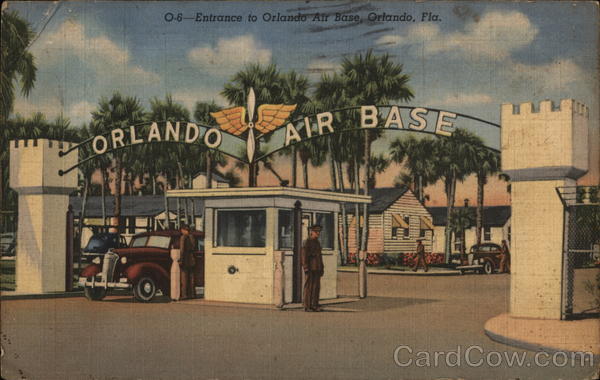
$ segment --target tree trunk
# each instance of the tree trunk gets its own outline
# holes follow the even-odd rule
[[[103,230],[105,230],[106,222],[106,201],[105,197],[106,179],[106,171],[104,167],[101,167],[101,175],[102,179],[101,188],[101,196],[102,218],[102,226]]]
[[[335,169],[335,161],[333,156],[333,152],[332,139],[328,138],[327,144],[328,142],[329,156],[328,154],[329,160],[330,175],[331,185],[331,190],[334,191],[337,189],[337,185]]]
[[[168,174],[166,173],[164,174],[165,180],[163,188],[164,201],[165,215],[165,219],[164,227],[166,230],[170,229],[170,213],[167,195],[168,187]]]
[[[4,210],[4,162],[0,162],[0,210]]]
[[[155,195],[156,195],[156,178],[154,173],[151,174],[152,180],[152,194]]]
[[[343,192],[345,191],[345,187],[344,180],[342,164],[340,161],[336,161],[338,177],[338,185],[341,192]]]
[[[297,150],[295,145],[293,145],[292,148],[291,170],[292,186],[293,187],[297,187]]]
[[[116,174],[115,183],[115,189],[114,208],[113,217],[116,219],[117,223],[116,227],[118,232],[121,232],[121,193],[122,177],[121,158],[117,157],[115,161],[115,170]]]
[[[483,211],[484,191],[484,187],[486,180],[484,174],[478,172],[477,179],[477,193],[476,226],[476,237],[477,245],[481,244],[482,237],[483,219]]]
[[[206,154],[205,161],[206,159],[206,188],[212,188],[212,165],[210,152],[208,149],[205,154]]]
[[[304,186],[305,188],[309,188],[308,173],[308,160],[304,161],[303,159],[302,164],[303,172]]]
[[[456,176],[453,171],[452,174],[445,180],[446,184],[447,212],[447,218],[445,232],[445,259],[448,264],[450,260],[451,248],[451,243],[452,239],[450,233],[450,220],[454,205],[455,196],[456,180]]]
[[[359,204],[355,202],[355,214],[354,212],[355,218],[355,239],[356,261],[357,267],[359,264],[359,250],[361,246],[360,237],[361,237],[360,228],[360,213]],[[354,172],[354,188],[355,194],[360,194],[359,177],[358,159],[354,156],[354,164],[353,168]]]
[[[423,179],[422,175],[419,175],[418,178],[418,197],[420,202],[422,203],[423,201]]]
[[[84,179],[84,187],[82,203],[81,210],[79,217],[78,224],[78,244],[77,249],[79,253],[78,256],[78,272],[81,273],[82,265],[82,261],[81,263],[82,257],[81,253],[82,241],[82,233],[85,216],[86,207],[89,188],[89,180],[86,175]]]
[[[369,160],[371,151],[370,146],[371,142],[370,140],[369,131],[365,130],[364,133],[364,163],[365,167],[364,174],[365,181],[364,186],[364,196],[369,195],[369,185],[370,171]],[[368,246],[368,204],[364,202],[363,207],[363,213],[364,221],[362,233],[361,250],[366,251]]]

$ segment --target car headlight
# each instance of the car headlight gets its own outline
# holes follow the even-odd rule
[[[121,257],[120,261],[122,264],[126,264],[127,262],[127,258],[125,257]]]
[[[101,264],[101,260],[100,257],[95,257],[92,261],[92,263],[97,264]]]

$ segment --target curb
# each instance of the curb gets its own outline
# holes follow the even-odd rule
[[[40,294],[7,294],[4,290],[0,296],[0,300],[6,301],[15,300],[41,299],[67,298],[82,297],[84,295],[83,291],[64,292],[60,292]]]
[[[449,271],[437,272],[433,271],[425,272],[401,271],[389,270],[367,270],[367,274],[384,275],[390,275],[413,276],[461,276],[460,271]],[[353,270],[355,269],[338,268],[337,272],[353,273],[357,273],[359,269]]]
[[[537,352],[538,351],[542,351],[547,352],[552,354],[558,352],[579,353],[582,351],[574,351],[566,349],[562,349],[525,341],[500,335],[490,331],[490,330],[484,328],[484,333],[493,341],[515,347]],[[596,360],[600,358],[600,354],[593,354],[593,356]]]

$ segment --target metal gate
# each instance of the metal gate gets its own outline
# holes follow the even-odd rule
[[[575,186],[571,187],[558,187],[557,190],[564,207],[563,273],[562,306],[561,319],[578,319],[598,316],[600,312],[600,186]]]

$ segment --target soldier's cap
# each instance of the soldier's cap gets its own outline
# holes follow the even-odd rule
[[[181,224],[180,227],[180,229],[188,230],[189,231],[191,230],[189,225],[185,224]]]
[[[418,239],[415,241],[420,242],[424,241],[422,240],[424,239]]]
[[[314,224],[316,225],[312,225],[309,229],[312,231],[315,231],[320,232],[322,230],[322,226],[317,224]]]

